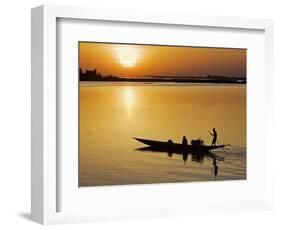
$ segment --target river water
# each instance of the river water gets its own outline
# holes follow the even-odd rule
[[[80,85],[80,129],[79,176],[79,186],[121,185],[128,184],[159,183],[204,181],[246,179],[246,85],[198,84],[147,84],[143,83],[137,84],[126,83],[118,84],[98,84],[83,81]],[[182,155],[174,154],[168,154],[164,152],[143,151],[137,150],[145,146],[132,138],[136,137],[166,141],[171,138],[174,142],[180,143],[184,134],[189,141],[199,138],[203,139],[206,145],[211,144],[212,138],[207,131],[216,128],[218,135],[218,144],[232,144],[224,149],[213,151],[218,158],[204,157],[199,160],[189,154],[184,161]]]

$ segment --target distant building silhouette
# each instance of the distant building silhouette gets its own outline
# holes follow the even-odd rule
[[[84,73],[80,67],[79,75],[80,81],[97,81],[102,80],[102,75],[99,73],[98,73],[96,69],[92,70],[86,70]]]

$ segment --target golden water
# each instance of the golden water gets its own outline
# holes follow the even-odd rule
[[[79,186],[113,185],[128,184],[174,182],[200,181],[238,179],[246,179],[246,85],[208,85],[190,84],[166,85],[144,84],[98,85],[88,82],[82,82],[80,86],[80,162],[79,175],[80,179]],[[132,138],[136,137],[166,141],[170,139],[180,143],[183,135],[187,137],[188,141],[201,137],[206,143],[210,145],[212,138],[207,131],[215,127],[218,133],[218,143],[231,144],[226,154],[223,150],[216,151],[217,155],[224,157],[224,161],[218,161],[218,176],[213,176],[214,168],[212,158],[206,158],[200,163],[193,161],[190,156],[184,164],[181,155],[174,154],[170,158],[166,153],[144,152],[135,149],[145,146]]]

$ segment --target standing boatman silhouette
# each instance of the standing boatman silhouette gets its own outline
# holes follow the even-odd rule
[[[216,128],[213,128],[213,132],[212,134],[209,130],[210,135],[214,136],[213,137],[212,144],[212,146],[215,146],[217,141],[217,133],[215,129]]]

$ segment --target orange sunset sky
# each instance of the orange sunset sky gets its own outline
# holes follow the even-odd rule
[[[242,77],[246,77],[246,49],[212,48],[195,47],[173,46],[141,45],[119,44],[114,44],[87,42],[79,42],[79,49],[80,67],[83,71],[95,69],[103,75],[109,75],[130,77],[158,75],[167,76],[194,76],[219,75]]]

